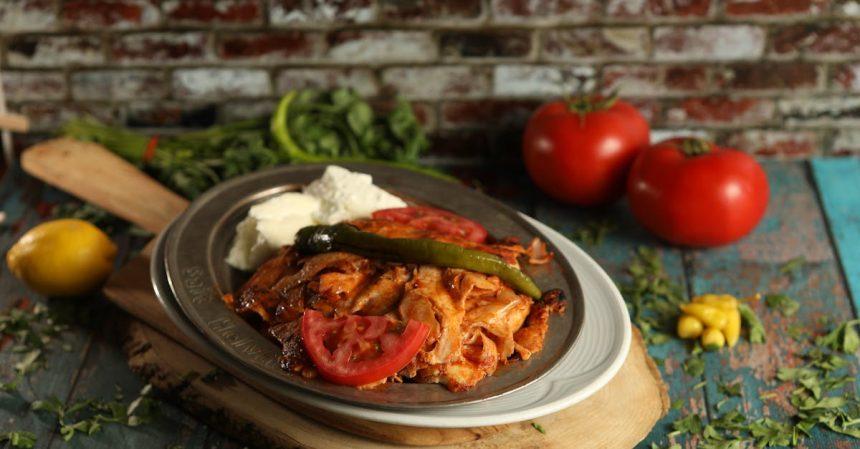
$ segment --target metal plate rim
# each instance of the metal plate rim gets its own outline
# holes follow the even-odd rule
[[[479,402],[513,392],[526,386],[544,376],[566,354],[571,351],[581,331],[584,320],[584,307],[583,295],[578,278],[567,261],[560,264],[568,276],[568,284],[573,291],[568,299],[575,306],[571,324],[575,328],[569,331],[565,348],[534,377],[524,379],[495,394],[469,398],[459,397],[455,400],[444,402],[435,401],[419,402],[389,402],[371,401],[318,389],[308,388],[304,385],[288,381],[278,367],[276,375],[259,367],[233,350],[216,336],[199,319],[195,319],[194,311],[189,305],[194,302],[182,297],[183,289],[178,286],[176,280],[176,271],[171,271],[170,249],[176,247],[182,237],[177,229],[187,224],[197,207],[247,181],[247,179],[238,178],[215,187],[192,204],[186,213],[176,219],[175,224],[164,236],[165,247],[163,263],[172,295],[185,315],[206,338],[221,347],[244,366],[259,374],[282,381],[286,385],[303,390],[309,393],[368,407],[391,409],[404,409],[453,406]],[[554,249],[554,245],[544,234],[506,206],[491,198],[481,195],[480,199],[487,203],[486,207],[499,210],[533,235],[541,236]],[[256,179],[260,177],[287,174],[295,170],[296,166],[271,169],[244,177]],[[251,195],[258,196],[265,192],[276,190],[284,190],[285,186],[297,184],[286,181],[274,186],[269,186]],[[300,167],[306,171],[321,170],[326,165],[306,165]],[[473,196],[478,193],[462,186],[450,185],[452,189],[463,189]],[[345,164],[348,168],[362,170],[362,164]],[[236,209],[236,205],[227,205],[228,210]],[[442,207],[446,205],[436,203]]]

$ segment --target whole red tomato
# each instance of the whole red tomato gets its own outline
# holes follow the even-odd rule
[[[749,233],[763,217],[769,197],[769,185],[764,171],[754,158],[741,151],[719,147],[703,140],[678,138],[657,143],[640,153],[632,166],[628,180],[628,196],[634,216],[646,228],[665,240],[676,244],[700,247],[723,245],[734,241]]]
[[[591,206],[606,203],[616,199],[623,193],[627,173],[635,155],[649,144],[649,126],[643,116],[627,102],[593,97],[551,102],[543,105],[530,117],[525,132],[523,146],[524,162],[531,178],[541,190],[560,201],[581,206]]]

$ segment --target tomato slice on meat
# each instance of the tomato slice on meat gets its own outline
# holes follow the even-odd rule
[[[370,316],[348,315],[338,318],[328,318],[317,310],[307,310],[303,313],[301,331],[305,348],[323,378],[331,382],[344,385],[357,386],[379,381],[395,374],[409,363],[423,345],[429,331],[429,326],[416,320],[409,320],[402,332],[396,332],[391,321],[382,316]]]
[[[488,234],[486,229],[481,224],[445,210],[421,206],[378,210],[372,214],[372,218],[388,220],[410,225],[416,228],[438,232],[442,234],[463,238],[473,242],[482,243],[486,240]]]

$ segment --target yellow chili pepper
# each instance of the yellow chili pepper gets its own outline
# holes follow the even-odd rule
[[[693,298],[692,302],[694,303],[705,304],[720,308],[725,311],[737,309],[738,305],[738,301],[734,296],[728,295],[705,294]]]
[[[730,348],[735,346],[739,339],[741,328],[741,318],[739,310],[737,308],[726,312],[728,316],[728,321],[725,328],[723,330],[727,344]]]
[[[704,348],[708,350],[717,350],[723,347],[725,343],[725,338],[722,332],[718,329],[711,327],[707,327],[704,331],[701,337],[701,342]]]
[[[704,327],[701,321],[697,318],[690,315],[681,315],[677,323],[677,334],[679,338],[686,339],[691,339],[698,338],[702,333]]]
[[[684,313],[694,316],[699,319],[705,326],[720,329],[724,328],[728,321],[727,315],[724,311],[717,307],[699,303],[690,303],[679,306]]]

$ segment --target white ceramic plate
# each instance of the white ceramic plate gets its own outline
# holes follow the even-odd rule
[[[579,279],[584,294],[587,312],[582,331],[573,348],[541,379],[523,388],[502,396],[477,403],[430,410],[395,411],[363,407],[341,402],[296,390],[288,399],[302,402],[311,406],[347,416],[393,424],[441,428],[456,428],[498,425],[533,419],[560,411],[589,397],[609,382],[622,366],[628,353],[631,340],[631,324],[623,298],[612,280],[592,258],[562,235],[536,220],[526,217],[555,243],[572,265]],[[232,366],[237,364],[206,340],[187,320],[183,321],[177,306],[161,299],[169,314],[180,328],[202,346],[206,346],[206,354]]]

